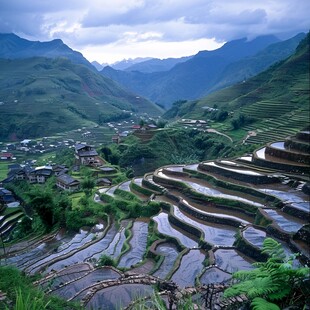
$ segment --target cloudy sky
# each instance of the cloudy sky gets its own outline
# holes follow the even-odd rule
[[[0,0],[0,33],[13,32],[22,37],[32,40],[48,41],[57,38],[61,39],[72,48],[81,52],[90,61],[96,60],[101,63],[111,63],[125,58],[146,57],[155,57],[159,58],[178,57],[195,54],[200,50],[211,50],[219,47],[226,41],[246,37],[250,39],[262,34],[275,34],[282,38],[290,37],[302,31],[307,32],[310,27],[310,0],[305,0]]]

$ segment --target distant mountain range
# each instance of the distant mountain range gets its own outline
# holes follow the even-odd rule
[[[176,59],[151,59],[130,65],[123,71],[106,67],[99,73],[80,53],[73,50],[60,40],[55,40],[48,42],[37,42],[25,40],[13,34],[0,34],[0,139],[12,139],[48,135],[88,125],[100,124],[125,117],[131,112],[146,113],[159,116],[163,111],[159,106],[143,98],[147,97],[154,102],[162,104],[169,108],[174,101],[181,99],[195,99],[238,82],[248,85],[246,81],[251,77],[291,55],[305,34],[300,34],[286,41],[281,41],[273,36],[260,37],[250,41],[242,39],[229,42],[219,49],[212,51],[202,51],[193,56]],[[189,101],[175,110],[169,111],[170,115],[183,115],[188,116],[201,113],[200,101]],[[229,96],[214,100],[213,93],[208,97],[220,106],[233,98],[229,90]],[[277,91],[285,91],[288,80]],[[281,80],[280,72],[275,78]],[[293,71],[293,64],[288,68]],[[283,96],[284,100],[292,100]],[[267,84],[273,82],[272,78]],[[273,93],[270,98],[277,95]],[[241,103],[235,108],[241,107]]]
[[[125,59],[121,60],[109,65],[108,63],[101,63],[101,64],[96,61],[93,61],[91,64],[99,71],[101,71],[104,67],[109,66],[115,69],[116,70],[125,70],[128,68],[141,62],[143,62],[153,59],[149,57],[142,58],[144,57],[137,57],[139,58],[129,59]]]
[[[192,58],[194,56],[185,56],[187,57],[162,59],[154,58],[145,58],[125,59],[121,61],[111,64],[103,63],[101,64],[94,60],[91,64],[99,71],[108,66],[116,70],[131,71],[137,71],[145,73],[150,73],[154,72],[167,71],[174,67],[176,64],[184,62]]]
[[[190,118],[218,121],[220,115],[226,112],[227,117],[225,121],[221,121],[221,131],[227,131],[228,134],[232,134],[232,123],[238,129],[247,131],[251,131],[255,134],[248,140],[252,143],[263,144],[269,141],[283,139],[287,136],[309,127],[310,123],[309,99],[310,97],[309,74],[310,68],[310,53],[309,49],[310,37],[310,32],[300,43],[293,54],[289,57],[275,64],[259,74],[247,80],[242,82],[215,92],[199,100],[185,101],[176,102],[173,107],[162,116],[168,119]]]
[[[173,102],[182,99],[196,99],[216,90],[246,79],[264,70],[274,63],[283,59],[292,54],[298,44],[306,35],[302,33],[286,41],[281,41],[273,35],[259,37],[251,41],[245,39],[235,40],[227,43],[217,50],[211,51],[202,51],[194,56],[177,63],[170,70],[166,71],[155,72],[147,73],[147,63],[154,62],[154,60],[150,60],[128,68],[124,71],[114,69],[110,67],[105,67],[101,72],[101,74],[118,82],[129,90],[136,92],[152,101],[170,108]],[[140,67],[141,72],[136,70]]]

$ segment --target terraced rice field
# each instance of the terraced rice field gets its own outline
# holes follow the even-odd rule
[[[298,182],[293,175],[285,175],[285,181],[298,187],[293,188],[284,182],[283,175],[287,172],[255,166],[250,155],[246,160],[226,160],[210,162],[209,166],[216,166],[221,168],[215,173],[200,168],[207,163],[179,166],[172,166],[160,168],[153,173],[133,180],[136,186],[134,192],[131,188],[132,183],[128,181],[100,191],[114,197],[118,196],[118,189],[136,194],[140,189],[145,197],[151,196],[162,205],[161,211],[150,219],[132,219],[114,223],[113,218],[98,231],[82,230],[76,234],[56,236],[47,241],[37,242],[30,247],[17,252],[6,259],[4,263],[14,265],[30,274],[41,272],[45,277],[36,284],[49,292],[69,300],[79,301],[88,309],[114,309],[128,305],[135,297],[150,296],[153,292],[153,287],[144,281],[172,280],[180,287],[193,286],[197,283],[206,284],[228,282],[236,270],[249,270],[256,259],[266,237],[273,237],[283,244],[289,256],[294,236],[294,245],[301,253],[302,262],[309,260],[306,253],[309,248],[304,241],[298,239],[297,232],[307,223],[309,196],[302,192]],[[133,275],[130,281],[120,270],[108,267],[98,267],[101,255],[107,255],[114,259],[117,267],[133,273],[148,273],[150,278],[145,275]],[[149,247],[148,238],[150,223],[159,236],[156,245]],[[238,173],[238,181],[221,174],[222,171]],[[276,145],[285,151],[284,141],[279,141]],[[283,206],[289,206],[295,213],[288,214]],[[263,176],[259,183],[250,179]],[[98,192],[95,201],[102,203]],[[261,148],[261,156],[265,155]]]

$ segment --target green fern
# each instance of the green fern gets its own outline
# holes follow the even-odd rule
[[[253,310],[267,310],[265,309],[272,310],[280,310],[280,309],[276,304],[272,303],[269,302],[262,298],[258,297],[254,298],[251,304]]]
[[[233,278],[237,280],[238,282],[227,289],[224,293],[224,297],[227,298],[245,294],[249,299],[253,301],[251,305],[255,310],[264,309],[280,309],[274,304],[270,303],[270,305],[274,305],[278,308],[271,308],[262,306],[264,300],[266,306],[269,301],[276,301],[279,303],[295,298],[298,294],[302,294],[299,289],[300,286],[304,279],[308,278],[310,270],[309,268],[301,267],[297,269],[293,268],[293,260],[296,256],[287,257],[281,244],[270,238],[265,238],[263,245],[263,253],[267,253],[269,256],[268,262],[263,262],[252,264],[257,268],[249,271],[239,271],[233,274]],[[299,300],[304,300],[303,296]]]

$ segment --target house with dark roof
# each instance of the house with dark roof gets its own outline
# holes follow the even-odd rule
[[[53,165],[52,167],[53,173],[56,175],[54,176],[58,176],[62,174],[68,173],[69,169],[64,165]]]
[[[8,190],[4,188],[0,187],[0,204],[4,204],[5,205],[16,201],[11,191]]]
[[[46,182],[47,178],[51,176],[53,171],[51,166],[43,166],[41,167],[37,167],[33,169],[27,173],[27,177],[30,183],[41,183],[41,184]]]
[[[51,166],[43,166],[34,168],[30,165],[28,164],[24,165],[14,164],[13,165],[9,165],[9,171],[7,177],[8,178],[3,181],[7,183],[14,180],[27,180],[31,183],[39,183],[41,184],[46,182],[47,178],[48,178],[52,175],[53,171]]]
[[[62,174],[58,176],[56,180],[56,186],[60,189],[67,191],[72,192],[79,190],[80,186],[80,181],[79,181],[76,179],[67,174]]]
[[[79,144],[75,145],[75,157],[78,163],[84,165],[88,165],[97,163],[98,161],[97,157],[98,155],[97,151],[91,146],[90,145],[82,144]]]

